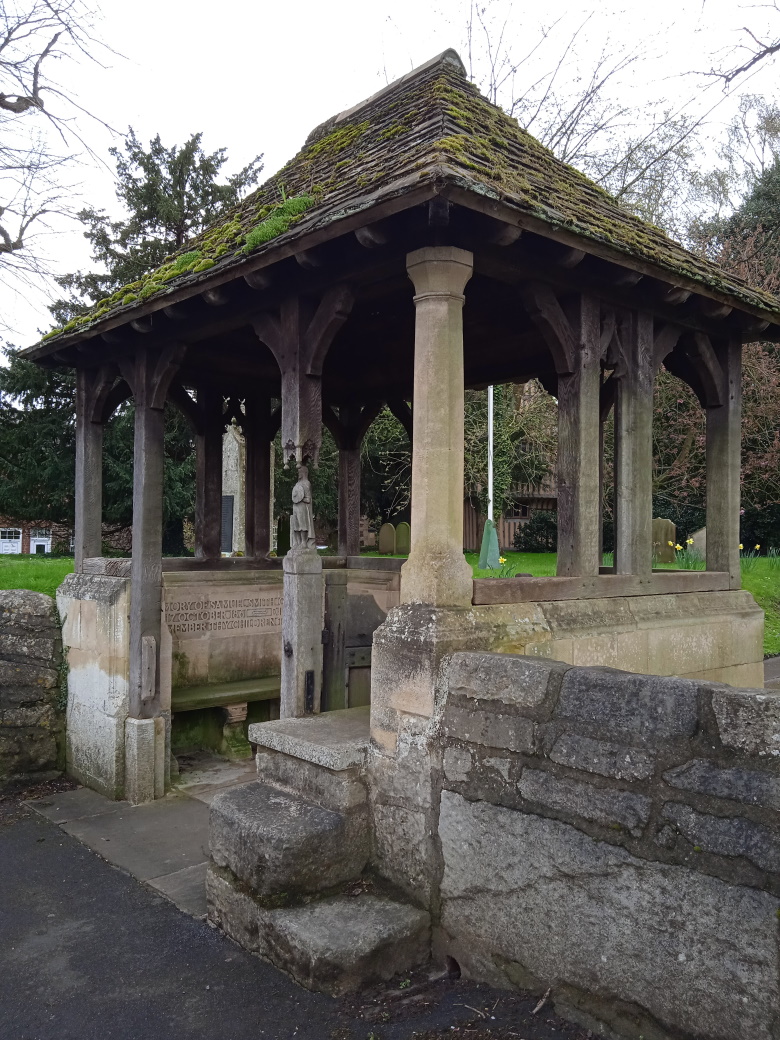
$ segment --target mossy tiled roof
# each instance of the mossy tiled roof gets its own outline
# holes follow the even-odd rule
[[[613,198],[578,171],[560,161],[500,109],[489,103],[467,79],[459,57],[449,50],[366,101],[315,128],[300,152],[277,174],[155,271],[122,289],[50,336],[79,334],[108,316],[126,310],[130,319],[140,303],[188,283],[198,284],[218,271],[243,263],[246,259],[428,181],[451,181],[470,191],[498,199],[552,227],[566,230],[586,241],[608,245],[612,251],[656,267],[672,281],[679,276],[780,318],[780,301],[726,273],[717,266],[687,251],[662,231],[625,211]]]

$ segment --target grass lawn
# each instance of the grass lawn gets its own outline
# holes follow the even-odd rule
[[[44,593],[54,597],[57,588],[68,574],[74,571],[74,558],[54,558],[42,555],[22,555],[11,554],[0,556],[0,590],[23,589]]]
[[[73,559],[26,555],[2,555],[0,559],[0,589],[27,589],[53,595],[65,576],[73,571]],[[769,656],[780,654],[780,567],[771,568],[768,557],[760,557],[749,563],[743,570],[743,588],[751,592],[766,614],[764,653]],[[531,553],[506,552],[505,574],[528,573],[538,576],[555,575],[556,557],[555,553]],[[480,571],[477,566],[478,554],[467,553],[466,558],[473,568],[475,577],[483,577],[495,572]],[[364,555],[379,556],[373,552]]]

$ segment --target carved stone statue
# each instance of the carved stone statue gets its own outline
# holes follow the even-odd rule
[[[292,490],[293,512],[291,522],[291,549],[316,549],[312,501],[312,491],[308,476],[308,467],[300,463],[298,467],[298,480]]]

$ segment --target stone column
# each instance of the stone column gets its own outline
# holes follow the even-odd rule
[[[92,407],[93,401],[91,372],[79,369],[76,378],[76,441],[74,542],[75,572],[82,572],[84,559],[100,557],[102,549],[102,461],[103,423],[92,421]]]
[[[576,312],[571,323],[575,336],[574,372],[558,376],[558,541],[557,574],[568,576],[598,576],[600,561],[600,471],[601,459],[600,436],[600,389],[601,385],[599,304],[596,299],[583,295],[578,299]]]
[[[322,560],[316,550],[297,550],[292,548],[283,559],[284,576],[282,626],[283,648],[281,675],[281,695],[280,718],[293,718],[320,712],[323,663],[322,637],[324,617]]]
[[[741,347],[737,340],[714,345],[723,372],[722,405],[706,409],[706,565],[708,570],[729,572],[731,589],[741,589],[741,578],[739,544],[740,508],[741,381]]]
[[[202,409],[204,420],[203,430],[196,437],[196,458],[195,557],[210,559],[220,558],[221,552],[222,463],[223,459],[223,434],[224,430],[222,393],[208,388],[198,391],[198,402]]]
[[[636,575],[649,581],[652,573],[652,421],[654,374],[653,353],[653,321],[651,315],[641,311],[631,313],[622,324],[621,334],[623,370],[618,380],[615,410],[615,573]]]
[[[354,447],[340,448],[339,455],[338,492],[339,496],[338,509],[338,555],[346,557],[360,555],[360,517],[361,471],[360,447]]]
[[[452,247],[428,247],[408,254],[406,267],[415,289],[415,340],[411,525],[411,553],[402,570],[401,603],[423,603],[436,606],[470,606],[472,597],[472,572],[463,555],[464,408],[464,374],[462,313],[465,286],[473,271],[472,253]]]

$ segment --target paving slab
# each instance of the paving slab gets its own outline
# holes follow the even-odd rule
[[[40,799],[27,803],[38,813],[55,824],[62,824],[88,817],[107,814],[130,808],[130,803],[113,801],[88,788],[82,787],[73,790],[59,793],[49,798]]]
[[[150,880],[148,884],[171,900],[179,909],[196,918],[204,919],[207,912],[207,904],[205,882],[208,865],[206,861]]]
[[[209,858],[208,837],[208,806],[195,799],[174,795],[146,804],[128,807],[115,812],[81,818],[62,824],[62,828],[98,853],[105,859],[143,881],[160,877],[203,862]]]

